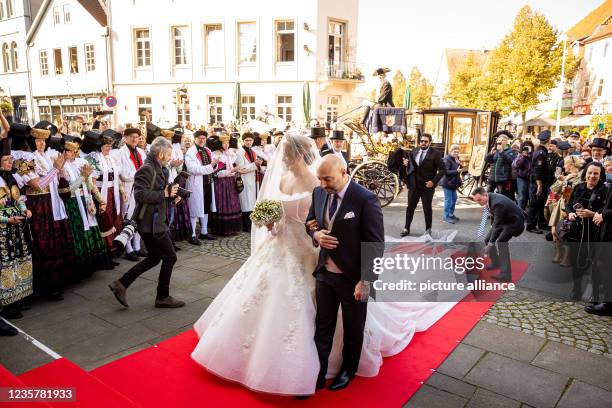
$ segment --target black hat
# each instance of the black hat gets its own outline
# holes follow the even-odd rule
[[[105,138],[109,138],[113,140],[113,148],[117,148],[122,139],[122,135],[118,132],[117,132],[112,129],[107,129],[102,133],[103,139],[103,144],[110,144],[107,142],[109,141],[105,142],[104,141]]]
[[[182,138],[184,134],[184,132],[182,128],[180,126],[176,125],[173,129],[174,130],[174,134],[171,141],[173,142],[171,143],[181,143]]]
[[[321,137],[325,137],[325,128],[321,127],[314,127],[312,128],[311,129],[311,133],[310,137],[314,139]]]
[[[5,156],[10,156],[11,154],[11,144],[9,139],[5,138],[6,139],[2,139],[0,143],[1,154],[0,154],[2,157]]]
[[[208,137],[208,134],[206,130],[205,130],[200,129],[195,132],[194,131],[193,137],[194,139],[200,136],[204,136]]]
[[[275,131],[273,134],[273,136],[284,136],[284,132],[279,130],[280,131]]]
[[[589,145],[590,148],[596,147],[600,148],[609,149],[609,141],[606,139],[597,137],[593,139]]]
[[[39,122],[34,126],[34,128],[39,129],[45,129],[50,131],[50,137],[54,136],[58,133],[58,129],[55,125],[48,121],[44,120]]]
[[[576,137],[580,138],[580,133],[575,131],[571,132],[568,136],[569,137]]]
[[[53,149],[61,153],[65,150],[65,140],[61,137],[57,136],[53,136],[48,139],[48,144],[49,148]]]
[[[159,136],[161,136],[162,129],[159,127],[149,122],[146,125],[146,143],[150,144],[153,140]]]
[[[566,151],[566,150],[570,149],[571,145],[569,142],[565,141],[562,141],[557,144],[558,149],[562,151]]]
[[[206,143],[206,147],[207,147],[212,151],[220,150],[222,146],[222,144],[218,136],[215,135],[207,137]]]
[[[553,139],[551,142],[552,145],[558,146],[559,140],[557,139]]]
[[[23,150],[27,148],[26,140],[30,137],[31,129],[29,125],[18,123],[12,123],[10,127],[8,134],[8,138],[10,141],[10,146],[12,150]]]
[[[94,151],[99,150],[103,142],[103,138],[102,133],[95,131],[91,130],[84,133],[84,137],[81,145],[81,149],[84,153],[88,154]],[[65,136],[64,138],[68,141],[72,141]]]
[[[345,140],[344,135],[344,131],[340,130],[335,130],[332,132],[332,136],[328,139],[333,140]]]
[[[494,132],[493,138],[494,140],[503,135],[507,137],[508,137],[508,139],[512,140],[514,137],[511,132],[510,132],[507,130],[502,130],[495,133]]]
[[[232,148],[237,149],[238,147],[238,140],[240,137],[240,133],[238,132],[232,132],[230,135],[229,147]]]
[[[381,67],[379,68],[378,68],[374,71],[373,76],[375,76],[383,74],[390,72],[390,70],[389,68]]]
[[[551,138],[551,134],[550,130],[544,130],[539,133],[537,137],[540,141],[544,142],[549,140]]]
[[[242,140],[244,141],[245,139],[250,138],[254,140],[255,140],[255,136],[256,137],[254,133],[246,132],[242,134],[241,139]],[[259,136],[258,134],[257,136]]]

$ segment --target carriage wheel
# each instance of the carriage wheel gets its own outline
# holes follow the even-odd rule
[[[384,207],[391,203],[395,197],[399,194],[399,180],[397,175],[389,171],[385,163],[373,161],[369,161],[360,164],[352,171],[351,176],[354,180],[378,196],[381,206]]]

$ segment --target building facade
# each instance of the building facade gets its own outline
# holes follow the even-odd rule
[[[599,115],[612,114],[612,0],[607,0],[568,31],[568,40],[570,51],[581,60],[578,69],[572,83],[572,116],[567,123],[583,126],[589,126],[592,115]]]
[[[33,19],[41,5],[42,0],[0,0],[0,51],[2,55],[2,64],[0,68],[0,97],[11,102],[13,109],[12,121],[21,122],[29,122],[28,112],[31,112],[29,87],[29,71],[27,49],[25,45],[26,34],[30,27]]]
[[[78,115],[91,119],[94,112],[103,109],[104,99],[109,95],[108,33],[105,3],[95,0],[45,0],[42,5],[28,33],[26,40],[30,60],[33,115],[35,120],[47,120],[60,124],[64,119],[71,120]]]
[[[344,0],[333,2],[318,0],[295,2],[272,0],[264,3],[242,0],[212,3],[193,0],[115,1],[108,4],[109,21],[112,32],[113,94],[117,97],[116,121],[120,123],[142,122],[148,116],[152,122],[162,126],[189,122],[197,126],[212,123],[224,123],[271,117],[279,123],[292,123],[299,126],[305,122],[305,110],[310,112],[310,117],[321,122],[333,122],[337,116],[356,103],[353,96],[356,87],[363,82],[363,76],[355,62],[358,13],[358,0]],[[305,85],[309,90],[310,97],[305,97]]]

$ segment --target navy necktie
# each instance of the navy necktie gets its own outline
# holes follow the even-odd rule
[[[332,197],[332,199],[331,204],[330,204],[328,213],[330,222],[337,209],[338,203],[338,195],[336,194],[335,193]]]

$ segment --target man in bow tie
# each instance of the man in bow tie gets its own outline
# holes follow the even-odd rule
[[[369,257],[361,267],[361,243],[384,243],[383,215],[377,196],[349,178],[343,158],[332,153],[323,157],[317,173],[321,185],[313,190],[313,199],[306,222],[306,229],[313,240],[313,245],[321,247],[318,263],[313,273],[316,279],[316,298],[317,306],[315,340],[320,362],[320,371],[316,386],[318,390],[324,387],[329,355],[331,351],[338,313],[338,308],[342,307],[342,315],[344,332],[343,345],[343,362],[339,373],[328,388],[333,391],[345,388],[353,378],[357,370],[361,353],[367,309],[367,301],[369,293],[369,282],[373,280],[372,263]]]

